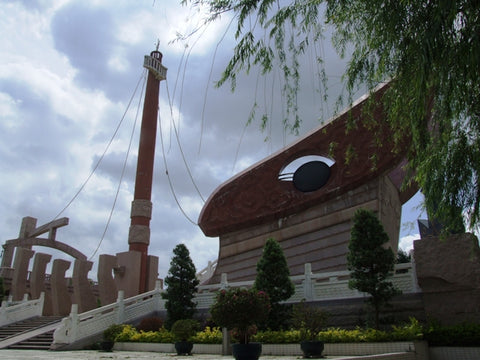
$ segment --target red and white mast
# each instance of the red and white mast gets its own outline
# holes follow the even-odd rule
[[[149,272],[148,265],[148,248],[150,241],[150,223],[152,212],[152,206],[151,197],[154,166],[155,144],[156,140],[159,93],[159,89],[160,81],[166,79],[166,74],[167,70],[162,64],[162,53],[158,51],[158,45],[157,50],[152,51],[150,55],[146,55],[144,61],[144,67],[148,69],[148,74],[142,120],[137,165],[134,196],[131,211],[131,222],[128,240],[129,246],[129,250],[141,253],[140,274],[138,289],[139,293],[147,291],[149,281],[148,276]]]

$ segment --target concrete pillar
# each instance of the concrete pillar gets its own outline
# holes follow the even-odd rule
[[[141,267],[142,253],[137,251],[129,251],[127,252],[117,253],[117,263],[121,271],[115,273],[115,280],[118,290],[123,290],[126,298],[134,296],[138,294],[138,285],[140,281]]]
[[[156,286],[156,282],[158,278],[158,265],[159,259],[157,256],[153,256],[149,255],[147,259],[147,286],[146,291],[154,290]]]
[[[53,262],[51,278],[50,277],[51,287],[52,302],[53,314],[56,316],[67,316],[70,311],[72,303],[68,289],[67,279],[65,277],[65,273],[70,266],[71,262],[61,259],[55,259]]]
[[[33,299],[39,299],[40,293],[45,291],[45,274],[47,265],[50,261],[52,256],[49,254],[40,253],[36,253],[34,257],[34,261],[32,270],[30,278],[30,293]]]
[[[125,312],[124,295],[124,291],[120,290],[118,293],[117,302],[117,306],[116,310],[117,312],[116,316],[117,318],[116,320],[117,324],[121,324],[124,322],[125,316]]]
[[[20,239],[24,238],[28,238],[30,233],[34,230],[35,230],[37,222],[37,219],[32,217],[23,217],[21,227],[19,233],[19,237]]]
[[[73,275],[72,279],[73,285],[73,302],[78,305],[78,311],[81,313],[91,310],[97,307],[97,302],[92,290],[92,286],[88,278],[88,273],[91,269],[94,264],[90,261],[76,259],[74,263]]]
[[[46,275],[46,269],[47,265],[50,261],[52,256],[49,254],[40,253],[36,253],[34,257],[34,261],[32,270],[30,278],[30,292],[33,299],[38,299],[41,293],[44,292],[44,300],[43,315],[47,316],[52,314],[52,309],[51,296],[50,291],[46,291],[45,281]]]
[[[314,298],[314,292],[312,278],[312,274],[311,263],[305,263],[304,278],[303,283],[304,293],[304,297],[306,301],[312,301]]]
[[[120,271],[117,264],[117,257],[112,255],[103,254],[99,256],[98,271],[97,280],[98,278],[98,286],[101,305],[104,306],[115,302],[116,298],[115,297],[118,291],[113,275],[113,271]]]
[[[14,269],[12,281],[12,289],[13,301],[19,301],[23,299],[25,293],[27,293],[27,283],[29,263],[34,253],[32,250],[18,247],[16,251],[14,263]]]
[[[13,245],[5,244],[1,246],[3,247],[3,253],[2,257],[1,268],[10,268],[12,265],[13,258],[14,252],[15,247]]]

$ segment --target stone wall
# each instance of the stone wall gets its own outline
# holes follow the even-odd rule
[[[346,270],[346,258],[351,229],[353,225],[352,219],[356,210],[362,208],[376,212],[390,238],[390,246],[396,251],[398,245],[401,205],[398,195],[397,189],[393,186],[388,177],[382,177],[373,180],[349,192],[285,218],[280,219],[234,232],[221,235],[218,264],[214,274],[208,283],[212,284],[220,282],[221,273],[229,273],[229,281],[254,280],[256,273],[256,265],[261,255],[266,238],[273,237],[282,245],[292,277],[304,273],[304,263],[312,263],[312,272],[326,272]]]
[[[452,235],[444,239],[436,237],[425,238],[414,242],[414,254],[418,283],[423,293],[426,316],[438,320],[445,325],[453,324],[465,321],[472,322],[480,322],[480,252],[478,240],[473,234],[467,233],[466,234]]]

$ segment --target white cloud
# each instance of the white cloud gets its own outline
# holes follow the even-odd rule
[[[399,247],[408,253],[409,251],[413,249],[413,242],[420,239],[420,234],[413,234],[415,235],[410,235],[400,238],[399,243]]]
[[[203,202],[197,193],[187,172],[187,165],[205,200],[220,183],[290,142],[292,138],[276,128],[261,134],[256,123],[243,130],[255,99],[265,108],[280,107],[281,100],[262,97],[269,92],[269,82],[255,95],[256,76],[239,78],[237,91],[232,95],[228,88],[214,89],[213,82],[218,79],[232,48],[231,38],[226,38],[219,47],[216,59],[212,66],[214,52],[230,18],[226,16],[189,40],[187,51],[183,42],[171,43],[177,32],[187,33],[199,26],[203,15],[181,5],[176,1],[109,1],[51,0],[22,6],[22,2],[9,2],[0,4],[0,31],[2,35],[0,54],[0,195],[0,224],[4,240],[17,236],[22,217],[31,216],[38,218],[39,225],[50,221],[73,197],[87,178],[108,144],[126,109],[131,96],[143,72],[143,56],[153,50],[158,38],[164,55],[163,62],[168,69],[168,92],[165,80],[160,85],[160,112],[169,174],[180,203],[189,216],[196,222]],[[137,111],[138,100],[135,96],[116,137],[90,182],[62,215],[70,218],[70,224],[57,232],[58,239],[82,250],[88,256],[94,252],[99,243],[112,207]],[[198,270],[218,256],[218,239],[205,237],[199,228],[193,225],[182,215],[171,192],[163,161],[158,135],[152,199],[154,203],[151,225],[152,241],[148,251],[160,258],[160,278],[166,275],[174,246],[181,242],[187,244]],[[110,225],[97,254],[126,251],[135,173],[141,107],[126,170]],[[306,109],[303,134],[316,125],[318,106],[314,104]],[[180,146],[177,141],[172,121],[177,125]],[[316,101],[310,94],[303,101]],[[188,165],[183,160],[179,145],[184,153]],[[183,55],[186,50],[189,54],[188,63]]]

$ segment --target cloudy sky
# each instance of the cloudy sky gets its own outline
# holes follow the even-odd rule
[[[291,142],[295,138],[275,123],[262,132],[257,122],[244,126],[255,101],[258,114],[266,113],[277,120],[286,109],[277,95],[280,83],[275,72],[267,78],[260,78],[255,68],[250,74],[239,78],[237,91],[232,94],[228,86],[217,90],[213,85],[231,54],[233,38],[228,28],[231,19],[227,16],[196,33],[186,42],[174,41],[178,33],[189,33],[201,23],[202,15],[197,10],[180,6],[180,0],[116,0],[55,0],[21,1],[3,0],[0,5],[0,227],[3,241],[17,238],[22,218],[27,215],[37,218],[39,226],[58,217],[68,217],[71,224],[58,230],[56,239],[76,247],[96,263],[99,254],[112,254],[128,250],[129,213],[133,194],[144,79],[143,56],[153,50],[158,41],[168,73],[160,88],[160,118],[162,132],[158,134],[152,202],[153,208],[149,253],[159,257],[159,275],[163,278],[167,273],[174,245],[185,242],[199,271],[218,256],[218,238],[206,238],[195,224],[204,202],[215,188],[234,174]],[[303,121],[301,134],[319,126],[319,120],[332,114],[334,101],[323,102],[316,88],[315,74],[319,69],[308,53],[303,68],[307,76],[302,77],[303,95],[298,99]],[[340,90],[343,61],[338,60],[327,39],[315,49],[325,57],[331,100]],[[408,249],[413,238],[418,238],[415,219],[419,216],[419,196],[404,206],[401,246]],[[43,247],[36,251],[51,252]],[[54,253],[54,257],[65,257],[59,253]]]

